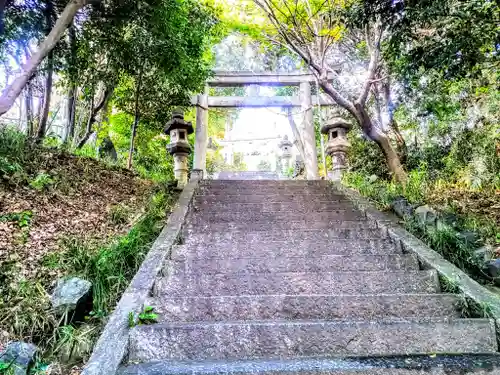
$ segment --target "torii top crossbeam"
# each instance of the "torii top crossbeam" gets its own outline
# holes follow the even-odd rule
[[[214,71],[214,77],[207,80],[207,84],[212,87],[230,87],[250,85],[285,86],[292,86],[299,85],[303,82],[307,82],[312,83],[316,80],[313,74],[305,72],[281,72],[277,73],[271,72],[232,71]]]

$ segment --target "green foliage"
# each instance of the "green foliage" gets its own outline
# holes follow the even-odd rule
[[[269,161],[264,159],[260,161],[257,166],[257,170],[262,171],[270,171],[271,169],[271,165]]]
[[[378,179],[375,181],[371,181],[369,176],[356,172],[344,173],[342,182],[347,186],[358,190],[362,195],[371,199],[380,208],[385,210],[389,209],[392,201],[397,197],[401,195],[402,188],[395,184]]]
[[[141,312],[137,316],[131,311],[128,315],[128,324],[130,328],[134,327],[138,325],[147,325],[157,323],[158,319],[158,314],[154,313],[154,307],[150,306],[145,306]]]
[[[149,306],[145,306],[147,307],[144,307],[143,312],[140,313],[138,317],[139,321],[139,324],[152,324],[157,323],[158,318],[158,314],[154,313],[154,307]]]
[[[33,189],[38,190],[45,190],[49,187],[55,182],[53,178],[48,174],[43,172],[40,172],[29,184]]]
[[[111,207],[109,215],[110,217],[110,221],[115,225],[119,225],[126,224],[128,220],[131,213],[131,211],[129,207],[122,205],[115,205]]]
[[[357,131],[351,131],[348,136],[351,146],[348,153],[349,167],[350,170],[362,173],[368,175],[375,175],[384,179],[389,179],[389,173],[384,156],[379,148],[372,142],[367,140]]]
[[[221,171],[246,171],[247,167],[243,160],[243,155],[236,153],[232,156],[234,157],[233,164],[228,164],[218,150],[207,153],[207,165],[206,167],[209,178],[213,177],[214,174]]]
[[[0,222],[13,222],[17,224],[19,228],[21,228],[28,227],[31,223],[31,221],[33,217],[33,212],[31,211],[21,211],[23,212],[10,213],[2,215],[0,215]]]

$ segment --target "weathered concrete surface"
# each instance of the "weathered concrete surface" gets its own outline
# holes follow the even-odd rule
[[[182,361],[178,362],[162,361],[129,366],[122,369],[121,375],[161,375],[170,374],[175,375],[202,374],[222,374],[241,375],[245,374],[316,375],[496,375],[500,367],[500,356],[496,354],[470,355],[437,355],[377,357],[312,358],[269,360],[207,361]]]
[[[246,320],[280,320],[313,319],[327,320],[338,319],[381,319],[395,317],[459,317],[458,305],[459,297],[449,294],[379,294],[375,295],[274,295],[203,297],[187,297],[151,299],[147,302],[147,306],[154,306],[161,322],[229,321]]]
[[[264,222],[270,224],[274,224],[280,221],[302,221],[313,222],[318,221],[322,222],[337,221],[359,221],[363,222],[366,218],[365,214],[355,210],[331,210],[324,212],[313,212],[309,213],[291,212],[269,212],[265,213],[256,211],[238,212],[225,212],[219,213],[215,212],[193,212],[188,219],[190,224],[205,224],[206,222],[223,223],[229,223],[235,221],[239,223],[258,222]]]
[[[194,244],[190,241],[183,245],[174,247],[172,259],[197,258],[203,259],[208,258],[229,258],[233,259],[246,258],[266,259],[273,258],[278,262],[287,260],[287,258],[300,257],[307,257],[314,261],[320,259],[314,259],[320,256],[337,255],[353,255],[353,261],[355,261],[354,257],[361,255],[380,255],[401,254],[401,250],[394,244],[386,240],[360,240],[340,239],[330,240],[327,239],[319,241],[309,240],[301,242],[291,242],[274,240],[266,242],[251,241],[253,242],[235,241],[228,240],[217,242],[198,242]]]
[[[214,194],[197,196],[194,201],[196,205],[201,204],[207,204],[228,202],[239,203],[261,203],[264,201],[271,203],[300,202],[305,202],[304,196],[300,194],[277,194],[271,195],[267,194],[245,195],[231,194],[233,195],[225,194]],[[319,193],[321,194],[312,194],[308,195],[308,200],[315,202],[322,202],[326,201],[344,203],[348,202],[345,198],[337,195]]]
[[[367,322],[346,321],[336,322],[325,322],[297,321],[293,322],[209,323],[161,324],[150,326],[140,326],[133,329],[130,336],[130,361],[147,361],[167,359],[176,360],[187,360],[204,359],[208,360],[233,359],[313,357],[355,355],[376,355],[446,353],[493,353],[497,351],[494,321],[487,319],[462,319],[456,320],[436,319],[414,320],[407,319]]]
[[[265,221],[243,222],[213,222],[209,220],[205,220],[197,223],[189,223],[186,227],[187,230],[195,230],[201,233],[205,232],[245,230],[254,231],[269,231],[271,226],[275,230],[283,229],[284,230],[317,230],[333,228],[340,229],[356,229],[377,228],[376,223],[358,220],[330,220],[314,221],[303,219],[304,220],[286,221]]]
[[[354,208],[352,203],[348,202],[315,201],[307,201],[303,200],[302,202],[281,202],[259,203],[245,203],[223,202],[208,204],[199,204],[193,206],[195,213],[217,213],[221,215],[224,213],[244,213],[248,212],[271,213],[301,213],[322,212],[336,210],[351,210]]]
[[[376,240],[387,239],[388,235],[386,231],[378,229],[366,229],[362,228],[356,229],[343,228],[339,229],[317,229],[313,230],[305,228],[299,231],[291,229],[278,229],[270,228],[266,231],[236,230],[222,230],[203,233],[197,233],[197,228],[190,228],[192,229],[183,231],[183,237],[187,243],[216,243],[227,240],[229,241],[251,243],[260,243],[268,241],[277,241],[286,240],[294,243],[302,241],[315,240],[356,239]]]
[[[255,258],[250,257],[246,258],[233,257],[215,258],[190,258],[183,260],[177,260],[168,265],[167,269],[177,273],[209,274],[224,273],[243,273],[288,272],[313,272],[356,271],[412,270],[417,271],[419,267],[416,256],[407,254],[377,255],[356,254],[352,255],[319,255],[311,252],[310,256],[294,256],[278,257],[271,251],[267,257]],[[184,247],[186,251],[185,255],[190,256],[189,248]]]
[[[285,273],[237,274],[193,275],[187,274],[183,277],[175,276],[160,278],[155,285],[155,293],[160,296],[206,296],[229,295],[249,295],[304,294],[348,294],[397,293],[432,293],[439,292],[439,284],[436,272],[432,270],[414,272],[410,271],[376,272],[305,272]]]
[[[198,181],[194,180],[188,183],[182,192],[174,210],[169,217],[167,223],[151,248],[137,273],[121,298],[98,341],[91,356],[81,375],[114,375],[120,364],[127,353],[128,337],[129,333],[128,320],[129,313],[136,313],[140,311],[152,288],[156,279],[162,268],[165,260],[170,253],[171,248],[177,241],[189,209]]]

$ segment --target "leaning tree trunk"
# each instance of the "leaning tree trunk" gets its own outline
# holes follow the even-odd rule
[[[50,107],[53,82],[53,55],[51,51],[48,58],[48,67],[46,80],[45,85],[45,93],[44,97],[43,108],[40,120],[36,138],[36,142],[41,142],[45,136],[47,129],[47,124]]]
[[[139,112],[139,98],[142,81],[142,72],[141,70],[138,80],[136,89],[135,104],[135,110],[134,121],[132,125],[130,142],[129,153],[127,164],[127,168],[131,170],[132,164],[133,156],[135,145],[135,139],[137,131],[137,127],[139,122],[140,113]]]
[[[92,128],[98,114],[107,104],[111,98],[114,91],[114,85],[110,87],[106,87],[104,94],[101,100],[95,108],[93,106],[93,98],[91,103],[90,110],[89,118],[87,124],[84,135],[77,144],[78,149],[82,148],[88,140],[92,132]]]
[[[68,26],[78,11],[90,2],[89,0],[70,0],[49,34],[42,43],[34,55],[27,62],[22,68],[22,73],[9,85],[4,90],[0,99],[0,116],[6,113],[12,106],[26,85],[29,80],[45,57],[51,52],[62,36]]]
[[[358,114],[357,119],[364,133],[380,147],[386,159],[388,167],[397,181],[403,184],[405,184],[407,180],[407,175],[400,160],[399,156],[395,149],[392,146],[387,136],[381,131],[377,130],[365,108],[359,103],[354,103]]]

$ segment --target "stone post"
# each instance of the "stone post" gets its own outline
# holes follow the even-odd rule
[[[352,125],[340,118],[334,118],[321,128],[321,134],[328,134],[328,139],[325,152],[332,157],[332,175],[329,174],[330,179],[334,181],[340,181],[343,173],[347,168],[347,152],[350,146],[347,136],[348,131],[351,129]]]
[[[279,144],[279,146],[281,154],[280,156],[281,160],[281,169],[282,167],[281,174],[284,175],[289,170],[290,166],[290,161],[292,157],[292,153],[291,151],[293,144],[288,140],[288,136],[286,134],[283,139]]]
[[[312,180],[319,179],[316,144],[315,137],[315,132],[313,118],[312,98],[311,93],[311,87],[309,82],[300,82],[300,90],[299,94],[301,103],[301,109],[303,113],[302,132],[302,139],[303,141],[305,158],[304,162],[306,166],[308,180]]]
[[[187,184],[189,167],[188,164],[188,157],[191,152],[191,148],[188,142],[188,135],[194,132],[192,124],[185,121],[182,111],[177,110],[172,113],[172,119],[166,124],[165,133],[170,135],[170,142],[167,147],[168,151],[174,158],[174,171],[175,177],[178,182],[178,187],[182,188]]]
[[[197,98],[196,122],[195,135],[195,139],[193,163],[193,169],[206,171],[206,160],[208,136],[208,86],[206,86],[204,94],[199,94]]]

